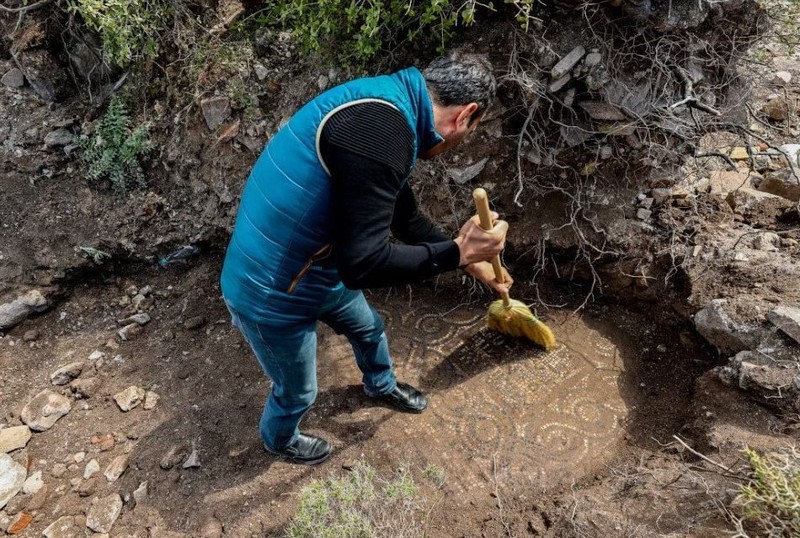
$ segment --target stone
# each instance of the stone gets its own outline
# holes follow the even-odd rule
[[[142,326],[139,324],[134,322],[127,325],[118,330],[117,334],[122,341],[129,341],[142,332]]]
[[[617,107],[608,103],[597,101],[582,101],[577,105],[586,111],[592,119],[603,121],[624,121],[628,119],[626,115]]]
[[[33,516],[28,513],[22,512],[19,513],[13,518],[6,531],[7,534],[12,535],[18,534],[25,530],[30,524],[33,520]]]
[[[659,205],[663,203],[667,200],[672,197],[671,189],[667,188],[656,188],[651,190],[651,196],[653,197],[655,204]]]
[[[74,137],[73,133],[63,127],[52,131],[45,136],[44,142],[47,147],[52,148],[67,146],[73,141]]]
[[[772,84],[782,87],[788,86],[791,82],[792,78],[791,72],[787,71],[778,71],[773,74]]]
[[[146,481],[141,483],[133,493],[133,498],[137,506],[141,504],[146,498],[148,494],[148,482]]]
[[[773,252],[778,250],[777,244],[778,246],[780,243],[780,238],[777,234],[770,232],[766,232],[756,236],[753,241],[753,249],[769,252]]]
[[[264,81],[269,75],[269,71],[266,67],[259,63],[254,63],[254,69],[256,76],[259,81]]]
[[[8,453],[26,446],[31,437],[31,433],[30,429],[27,425],[23,425],[0,429],[0,453]]]
[[[778,306],[772,310],[767,314],[767,318],[771,323],[798,343],[800,343],[800,308],[796,307]]]
[[[96,499],[96,501],[90,508],[87,514],[86,521],[86,527],[98,533],[109,533],[120,514],[122,509],[123,503],[120,494],[113,493],[104,497]]]
[[[573,49],[566,55],[558,61],[551,71],[551,77],[554,79],[559,79],[571,71],[574,66],[582,59],[586,52],[585,48],[579,45]]]
[[[572,79],[572,74],[568,73],[560,78],[551,82],[548,87],[549,93],[555,93],[559,91],[565,87]]]
[[[710,190],[711,194],[726,194],[735,190],[747,186],[749,179],[755,175],[751,172],[746,170],[737,171],[721,170],[711,172],[709,176]]]
[[[72,86],[65,72],[58,64],[53,56],[47,49],[38,48],[23,51],[18,54],[16,60],[20,69],[30,85],[38,96],[47,102],[59,101],[67,94],[67,90]]]
[[[83,478],[86,480],[90,479],[94,474],[100,470],[99,462],[95,459],[91,459],[87,464],[84,469]]]
[[[0,305],[0,330],[4,330],[12,327],[19,323],[34,313],[42,312],[49,307],[49,303],[39,290],[32,290],[10,302]]]
[[[184,329],[189,330],[195,330],[200,328],[206,323],[206,319],[202,316],[196,316],[189,318],[185,321],[183,325]]]
[[[605,145],[601,147],[600,146],[600,151],[599,155],[601,160],[606,160],[612,157],[613,155],[613,150],[611,146]]]
[[[231,108],[230,99],[226,96],[214,96],[202,100],[200,104],[202,113],[209,129],[213,131],[222,125],[231,115]]]
[[[154,304],[154,300],[152,297],[148,297],[142,294],[137,294],[131,299],[131,303],[134,308],[139,311],[143,311],[147,310]]]
[[[221,522],[216,518],[212,516],[207,519],[203,524],[200,529],[200,538],[221,538],[223,533],[223,528]]]
[[[31,430],[38,432],[45,431],[52,427],[59,419],[67,414],[71,409],[70,399],[46,389],[35,396],[22,410],[20,417],[23,422],[28,425]]]
[[[83,481],[75,487],[76,493],[81,497],[89,497],[95,494],[102,480],[100,477],[96,476],[92,478]]]
[[[470,181],[479,175],[485,167],[488,161],[488,156],[471,165],[464,168],[449,168],[447,171],[447,175],[457,184],[462,185]]]
[[[189,452],[188,446],[182,445],[173,445],[161,460],[159,464],[162,469],[168,470],[180,463],[185,459]]]
[[[640,201],[639,202],[639,207],[649,210],[652,208],[654,202],[654,198],[648,197],[646,197]]]
[[[722,353],[729,355],[745,350],[747,346],[743,341],[740,334],[741,330],[728,315],[724,310],[727,300],[723,299],[714,299],[694,315],[694,321],[696,329],[709,343],[713,345]]]
[[[40,470],[35,472],[28,476],[24,483],[22,488],[22,492],[27,495],[32,495],[38,492],[44,485],[42,477],[42,471]]]
[[[102,352],[98,350],[93,351],[88,357],[89,362],[95,362],[105,357],[105,353]]]
[[[39,336],[39,331],[35,329],[31,329],[31,330],[26,331],[23,336],[23,341],[28,342],[32,342],[38,340]]]
[[[72,457],[73,461],[77,463],[81,463],[85,460],[86,454],[86,453],[82,451],[75,453]]]
[[[61,463],[56,463],[51,470],[51,475],[56,478],[62,478],[67,471],[67,468],[65,464]]]
[[[24,86],[25,80],[23,73],[19,68],[13,68],[6,72],[0,79],[0,83],[10,88],[19,88]]]
[[[786,102],[783,98],[778,97],[771,99],[762,107],[762,111],[773,121],[785,121],[789,115],[789,108]]]
[[[36,512],[42,508],[45,504],[48,498],[50,492],[47,485],[43,485],[39,490],[28,499],[25,506],[25,510],[29,512]]]
[[[42,535],[45,538],[82,538],[83,533],[74,516],[62,516],[52,523],[46,528],[43,530]]]
[[[195,468],[201,467],[201,465],[198,451],[193,446],[191,452],[182,465],[182,469]]]
[[[142,408],[146,410],[151,410],[155,408],[160,397],[158,394],[152,391],[147,391],[145,395],[144,403]]]
[[[763,180],[758,185],[757,190],[785,198],[794,202],[800,201],[800,179],[798,179],[792,169],[788,168],[783,168],[776,171],[771,171],[766,173]]]
[[[150,322],[151,318],[149,314],[145,313],[138,313],[124,319],[118,320],[117,323],[123,325],[134,323],[143,326]]]
[[[639,220],[644,220],[642,221],[648,220],[650,219],[652,215],[652,211],[643,208],[639,208],[637,211],[636,216]]]
[[[111,450],[115,445],[115,440],[113,435],[111,433],[100,436],[95,435],[90,438],[90,443],[94,445],[99,445],[100,452]]]
[[[738,146],[732,148],[729,155],[731,159],[736,160],[746,160],[750,158],[750,155],[747,148],[742,146]]]
[[[127,412],[141,404],[143,402],[146,393],[144,389],[132,385],[123,391],[114,395],[113,398],[119,407],[123,412]]]
[[[52,384],[58,386],[67,384],[79,377],[85,367],[85,363],[82,361],[77,361],[66,365],[59,368],[50,375],[50,380]]]
[[[20,491],[26,479],[26,468],[16,462],[7,454],[0,454],[0,508],[1,510],[8,502],[12,498]]]
[[[86,399],[91,398],[97,394],[102,385],[102,379],[98,377],[88,377],[74,380],[70,384],[70,388],[77,399]]]
[[[109,483],[113,483],[124,473],[128,466],[128,455],[120,455],[115,458],[107,467],[104,472],[104,475]]]
[[[780,220],[788,212],[794,210],[794,203],[782,197],[748,188],[741,188],[727,194],[726,200],[735,214],[742,216],[745,221],[759,227],[773,225],[776,220]]]

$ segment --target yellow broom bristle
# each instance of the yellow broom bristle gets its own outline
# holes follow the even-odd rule
[[[514,337],[525,337],[547,350],[555,349],[556,343],[555,337],[549,327],[535,317],[525,303],[517,300],[512,300],[507,308],[501,299],[492,303],[489,308],[487,323],[489,328]]]

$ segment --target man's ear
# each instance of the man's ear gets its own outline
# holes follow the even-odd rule
[[[471,125],[475,118],[474,116],[480,106],[477,103],[473,102],[466,105],[464,105],[462,109],[459,113],[456,121],[457,127],[462,128]]]

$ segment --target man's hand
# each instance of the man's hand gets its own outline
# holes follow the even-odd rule
[[[502,283],[496,280],[493,268],[491,262],[478,262],[466,266],[465,271],[473,277],[482,282],[494,290],[499,294],[507,293],[513,283],[513,279],[505,268],[502,269],[503,279]]]
[[[483,230],[480,226],[479,216],[474,216],[463,225],[455,242],[459,245],[460,255],[460,266],[466,266],[478,262],[489,261],[504,249],[508,223],[498,219],[498,214],[493,212],[494,226],[490,231]]]

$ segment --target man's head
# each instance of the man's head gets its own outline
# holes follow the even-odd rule
[[[453,51],[449,55],[433,60],[423,73],[433,105],[435,129],[446,140],[426,151],[423,157],[431,157],[455,146],[476,128],[482,116],[494,101],[496,90],[496,82],[492,72],[492,66],[486,58],[479,55]]]

